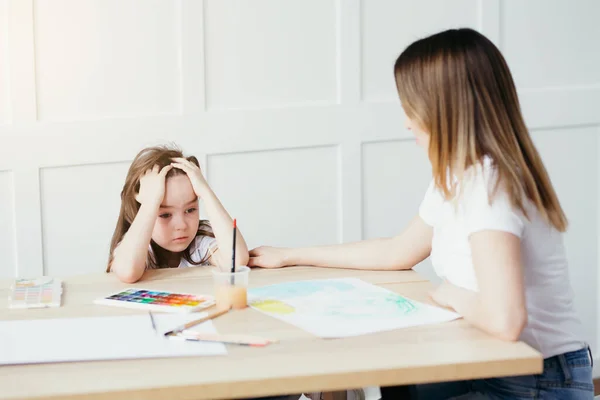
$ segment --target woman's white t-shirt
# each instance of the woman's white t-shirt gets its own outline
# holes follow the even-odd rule
[[[460,287],[475,291],[479,290],[473,266],[468,238],[472,233],[484,230],[495,230],[508,232],[521,238],[521,253],[528,320],[520,339],[542,353],[545,358],[586,347],[581,335],[582,327],[574,309],[572,289],[570,285],[567,261],[562,234],[546,222],[531,203],[526,205],[529,220],[517,209],[512,206],[506,192],[499,187],[490,206],[488,194],[492,193],[496,181],[494,168],[490,158],[485,158],[482,164],[472,168],[471,173],[463,185],[460,201],[456,204],[446,200],[431,182],[419,209],[419,215],[433,230],[431,260],[437,275]]]

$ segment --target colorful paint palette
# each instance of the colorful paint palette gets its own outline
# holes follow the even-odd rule
[[[62,287],[62,280],[49,277],[41,277],[33,279],[16,279],[11,287],[9,298],[9,308],[37,308],[60,307],[61,303]]]
[[[191,312],[207,308],[215,304],[214,296],[205,295],[197,295],[164,291],[150,290],[135,288],[129,288],[124,290],[96,300],[95,304],[125,307],[167,312],[184,313]]]

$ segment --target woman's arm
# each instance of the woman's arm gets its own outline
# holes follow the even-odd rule
[[[346,268],[370,270],[396,270],[409,269],[430,255],[433,231],[432,227],[426,224],[420,217],[415,216],[404,231],[398,236],[391,238],[375,239],[358,242],[337,245],[300,248],[285,248],[261,247],[251,250],[249,265],[267,268],[275,268],[296,265],[306,265],[336,268]]]
[[[467,321],[484,331],[502,339],[514,341],[518,339],[527,322],[527,316],[521,259],[520,238],[510,233],[499,231],[481,231],[470,235],[470,241],[473,263],[479,287],[479,292],[475,292],[444,282],[432,295],[433,299],[440,304],[454,309]]]

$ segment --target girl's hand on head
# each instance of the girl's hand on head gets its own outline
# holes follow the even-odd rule
[[[206,180],[202,173],[201,169],[193,163],[188,160],[184,158],[175,158],[171,159],[174,161],[171,165],[174,167],[184,171],[187,175],[197,196],[201,197],[202,192],[208,185]]]
[[[140,179],[140,188],[138,193],[135,198],[141,204],[149,204],[158,207],[163,200],[165,192],[165,180],[166,174],[174,167],[170,165],[165,166],[160,171],[158,165],[154,165],[153,169],[148,169]]]
[[[248,267],[276,268],[279,268],[287,266],[286,262],[285,249],[281,248],[271,247],[265,246],[261,246],[250,251],[249,253],[250,259],[249,257]]]

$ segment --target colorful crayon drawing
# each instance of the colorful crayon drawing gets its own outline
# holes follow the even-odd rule
[[[250,306],[264,313],[292,324],[321,337],[337,337],[352,336],[412,326],[444,322],[458,318],[458,315],[443,309],[411,300],[388,290],[354,278],[317,280],[292,282],[253,289],[249,290],[249,302]]]

